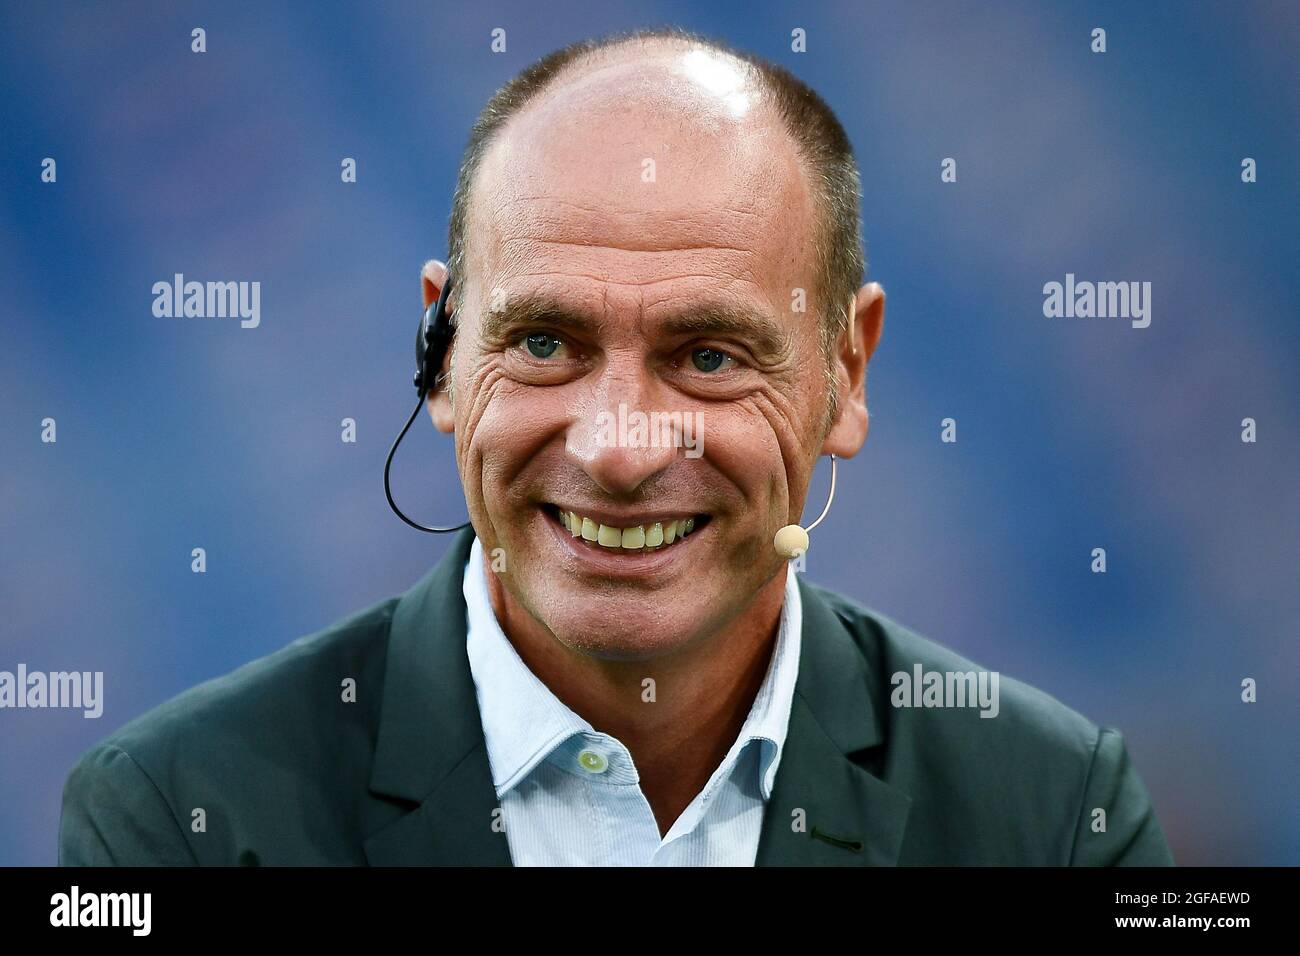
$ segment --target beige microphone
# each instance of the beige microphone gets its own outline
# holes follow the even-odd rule
[[[806,553],[809,547],[809,534],[826,516],[833,500],[836,478],[836,456],[831,452],[831,473],[830,488],[827,503],[820,516],[806,529],[798,525],[787,525],[778,530],[773,541],[775,549],[780,556],[788,560]]]

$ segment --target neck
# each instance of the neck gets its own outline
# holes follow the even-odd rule
[[[703,788],[736,739],[767,672],[777,636],[786,582],[786,565],[760,589],[744,609],[715,632],[663,656],[644,661],[607,661],[569,649],[513,599],[496,574],[488,572],[490,602],[501,628],[531,671],[567,706],[601,732],[617,738],[628,748],[640,777],[640,784],[663,834]],[[654,702],[647,700],[646,677],[654,680]]]

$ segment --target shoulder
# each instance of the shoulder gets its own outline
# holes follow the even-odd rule
[[[218,741],[241,744],[258,739],[263,747],[297,748],[322,735],[322,728],[358,721],[365,722],[376,704],[382,679],[389,626],[397,598],[391,598],[355,613],[318,632],[300,638],[270,654],[189,689],[124,725],[103,742],[131,754],[137,761],[165,768],[202,742],[205,751]]]
[[[1044,691],[967,658],[949,648],[848,597],[818,586],[810,585],[846,627],[867,662],[872,679],[873,698],[884,696],[885,707],[922,720],[927,713],[936,715],[960,709],[948,694],[940,706],[917,702],[916,697],[923,692],[930,674],[943,678],[943,691],[971,688],[970,675],[975,675],[975,690],[987,687],[987,707],[967,699],[964,708],[983,723],[970,726],[1023,739],[1026,744],[1043,746],[1052,752],[1087,760],[1098,742],[1101,727]],[[938,691],[937,680],[928,682]],[[904,702],[904,690],[912,691]],[[981,686],[980,675],[988,675]],[[916,687],[919,672],[922,686]]]
[[[125,724],[82,755],[66,779],[61,826],[61,860],[88,862],[152,862],[189,859],[234,861],[237,845],[257,837],[272,842],[305,827],[304,805],[338,816],[366,786],[371,767],[392,615],[399,598],[389,598],[220,677],[199,684]],[[195,838],[197,815],[212,836],[206,840]]]
[[[905,791],[913,801],[908,846],[917,861],[1066,863],[1079,858],[1081,841],[1094,808],[1104,808],[1126,822],[1136,814],[1135,827],[1150,813],[1146,794],[1131,765],[1119,730],[1101,726],[1040,689],[975,662],[842,594],[810,585],[843,624],[866,663],[870,694],[884,738],[877,769],[882,777]]]

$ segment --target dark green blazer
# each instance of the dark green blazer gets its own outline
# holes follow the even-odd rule
[[[389,599],[232,673],[195,687],[127,724],[83,755],[65,785],[59,838],[61,865],[510,865],[506,836],[493,823],[497,805],[467,655],[462,573],[473,537],[468,529],[457,536],[444,559],[402,597]],[[801,578],[802,648],[789,728],[757,855],[758,865],[1167,865],[1173,862],[1149,799],[1118,732],[1100,728],[1040,691],[1009,679],[1000,680],[1000,713],[990,720],[973,709],[891,707],[891,675],[899,671],[977,671],[977,666],[883,617]],[[1105,832],[1095,832],[1096,808],[1105,810]],[[347,680],[355,680],[355,702],[344,700]]]

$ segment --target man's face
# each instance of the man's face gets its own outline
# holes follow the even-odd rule
[[[812,267],[813,201],[790,138],[730,62],[706,53],[666,52],[632,62],[592,68],[516,116],[486,156],[477,178],[468,232],[469,281],[453,293],[458,330],[453,375],[457,456],[471,517],[486,551],[505,561],[499,579],[513,618],[521,609],[573,650],[611,659],[645,659],[665,654],[716,632],[743,611],[782,565],[771,544],[776,529],[798,519],[821,444],[826,382]],[[697,447],[671,447],[636,434],[637,414],[677,413]],[[694,530],[656,548],[626,547],[679,519],[692,519]],[[751,317],[737,329],[683,326],[720,312]],[[560,511],[589,520],[595,543],[565,527]],[[807,311],[799,311],[797,290],[808,290]]]

